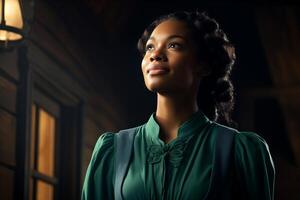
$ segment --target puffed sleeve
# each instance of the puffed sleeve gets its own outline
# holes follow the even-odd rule
[[[236,172],[240,193],[244,199],[251,200],[274,200],[274,192],[275,170],[272,158],[267,144],[263,138],[252,132],[241,132],[235,135],[235,162]]]
[[[114,169],[114,134],[109,132],[108,132],[101,135],[98,140],[94,148],[93,152],[86,174],[83,186],[81,200],[101,200],[114,199],[113,194],[113,184],[112,180]]]

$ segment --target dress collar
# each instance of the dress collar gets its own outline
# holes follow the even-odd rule
[[[179,127],[178,131],[178,135],[176,139],[174,140],[181,139],[182,139],[198,131],[203,125],[209,121],[209,120],[204,113],[200,110],[198,110],[198,111],[194,113]],[[146,134],[150,139],[153,143],[161,143],[159,137],[160,127],[156,120],[155,116],[155,112],[153,113],[152,113],[147,123],[146,124]]]

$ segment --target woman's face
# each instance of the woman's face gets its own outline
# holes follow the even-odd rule
[[[146,52],[141,65],[146,87],[151,91],[161,93],[180,93],[180,94],[197,90],[197,84],[199,81],[199,76],[201,68],[198,60],[196,56],[196,49],[191,38],[189,29],[185,23],[181,21],[171,19],[162,22],[155,28],[146,44]]]

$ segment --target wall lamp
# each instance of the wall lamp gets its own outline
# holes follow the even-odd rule
[[[14,46],[21,42],[24,37],[23,28],[23,20],[21,7],[22,7],[19,0],[0,0],[0,43],[2,47],[6,48],[11,45]]]

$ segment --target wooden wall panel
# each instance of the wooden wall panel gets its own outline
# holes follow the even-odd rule
[[[17,51],[15,48],[15,50],[7,52],[1,52],[0,55],[0,70],[4,71],[6,73],[11,77],[16,80],[19,80],[19,75],[17,59]]]
[[[16,161],[15,160],[15,154],[16,126],[16,121],[15,117],[6,112],[1,109],[0,110],[0,162],[3,163],[14,166]]]
[[[13,200],[13,193],[14,183],[14,171],[8,169],[3,167],[0,164],[0,196],[2,200]]]
[[[95,121],[89,118],[86,118],[85,121],[85,132],[88,136],[89,137],[84,137],[84,142],[87,147],[92,148],[93,148],[96,142],[100,135],[104,133],[104,130],[99,127]]]
[[[15,113],[16,111],[16,92],[17,92],[15,84],[12,83],[6,79],[0,76],[0,108],[3,108],[11,112]]]

